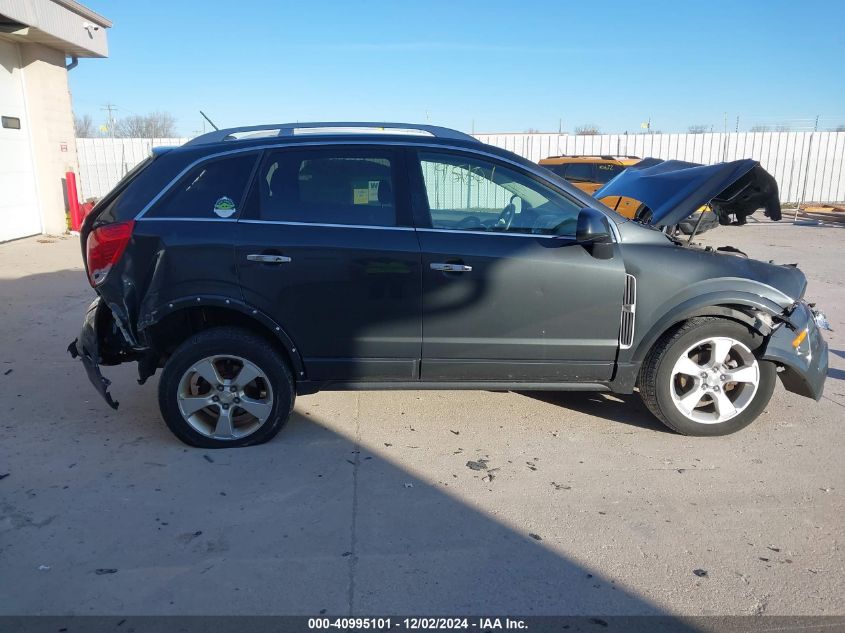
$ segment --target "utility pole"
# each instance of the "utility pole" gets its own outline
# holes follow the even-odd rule
[[[738,134],[739,122],[740,118],[738,114],[736,118],[736,125],[735,132],[737,132]]]
[[[103,107],[99,108],[103,111],[107,111],[107,121],[108,131],[111,137],[114,138],[115,116],[114,118],[113,112],[117,110],[117,106],[110,103],[106,103]]]

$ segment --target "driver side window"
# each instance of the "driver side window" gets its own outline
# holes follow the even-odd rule
[[[439,229],[550,235],[574,235],[580,206],[562,195],[527,176],[496,163],[456,154],[421,152],[419,157],[428,204],[432,228]]]

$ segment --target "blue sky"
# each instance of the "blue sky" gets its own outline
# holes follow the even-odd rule
[[[575,126],[592,122],[607,132],[639,131],[640,123],[651,118],[654,130],[686,132],[688,125],[703,124],[723,129],[725,112],[732,130],[739,115],[741,132],[753,125],[812,127],[814,116],[821,115],[822,128],[845,124],[844,38],[845,2],[730,1],[616,2],[522,1],[327,1],[193,0],[133,2],[125,0],[83,0],[115,23],[109,32],[110,58],[84,59],[69,75],[76,113],[92,115],[98,124],[105,120],[104,103],[116,103],[118,116],[166,109],[177,118],[179,132],[188,135],[202,129],[201,108],[221,127],[256,123],[319,120],[378,120],[434,123],[476,132],[542,130],[572,132]]]

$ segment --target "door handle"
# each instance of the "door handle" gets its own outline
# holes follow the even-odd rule
[[[462,264],[442,263],[431,263],[429,267],[433,270],[444,272],[457,272],[455,273],[472,272],[472,266]]]
[[[276,264],[287,263],[291,262],[292,258],[283,255],[261,254],[247,254],[247,260],[256,262]]]

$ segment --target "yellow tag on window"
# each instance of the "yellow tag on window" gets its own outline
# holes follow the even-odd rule
[[[353,203],[356,205],[367,205],[369,202],[369,188],[355,188],[353,191]]]

